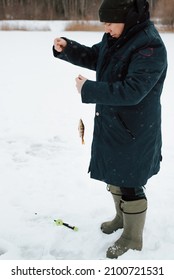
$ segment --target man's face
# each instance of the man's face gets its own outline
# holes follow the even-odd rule
[[[111,33],[109,34],[114,38],[119,38],[121,35],[124,29],[125,24],[123,23],[104,23],[105,32],[107,33]]]

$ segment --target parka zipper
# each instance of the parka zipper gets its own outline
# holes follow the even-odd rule
[[[135,136],[134,135],[128,127],[124,121],[121,117],[119,113],[117,113],[118,118],[121,123],[123,126],[125,130],[126,130],[133,140],[135,140]]]

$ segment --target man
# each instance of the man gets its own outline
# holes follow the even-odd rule
[[[130,249],[141,250],[143,243],[143,232],[147,208],[147,199],[144,192],[144,187],[150,177],[158,173],[160,168],[162,142],[161,137],[161,109],[160,98],[167,69],[167,59],[166,50],[158,32],[149,18],[149,6],[147,0],[104,0],[99,9],[100,22],[104,22],[105,32],[101,42],[91,47],[85,46],[66,38],[56,38],[54,42],[54,56],[79,66],[88,68],[96,71],[96,81],[92,81],[80,75],[76,79],[76,85],[83,103],[91,103],[96,104],[96,112],[89,170],[91,178],[104,181],[112,195],[115,203],[116,215],[113,220],[102,224],[101,228],[104,233],[109,234],[123,227],[122,235],[112,246],[108,248],[106,256],[110,258],[117,258]]]

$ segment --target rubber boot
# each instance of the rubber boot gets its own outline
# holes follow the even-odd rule
[[[130,249],[142,251],[143,241],[143,232],[145,221],[147,206],[147,200],[145,198],[133,201],[127,201],[121,200],[121,208],[123,212],[123,219],[124,229],[122,234],[120,238],[115,242],[113,246],[109,247],[107,251],[107,257],[113,259],[113,258],[117,258],[122,255]]]
[[[101,228],[102,232],[106,234],[110,234],[121,228],[123,228],[123,214],[120,208],[120,202],[122,194],[119,187],[111,185],[108,185],[108,191],[110,191],[112,195],[114,202],[116,211],[116,215],[114,219],[113,220],[102,223]]]

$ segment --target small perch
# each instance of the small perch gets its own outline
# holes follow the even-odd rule
[[[83,122],[81,118],[79,121],[78,129],[79,131],[79,136],[80,136],[82,140],[82,144],[85,144],[84,137],[85,127]]]

